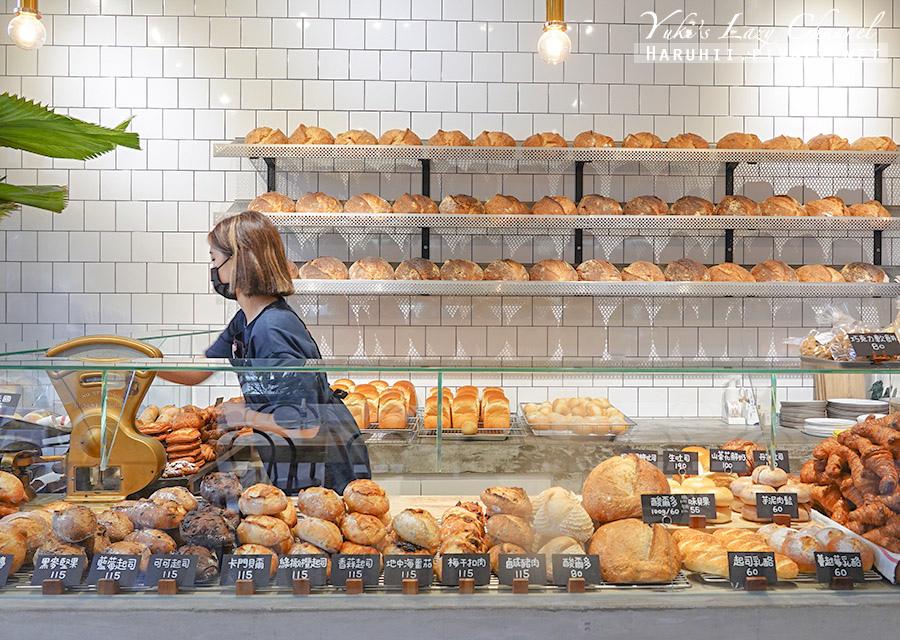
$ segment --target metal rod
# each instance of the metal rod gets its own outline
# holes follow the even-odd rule
[[[734,229],[726,229],[725,232],[725,262],[734,262]]]
[[[421,227],[421,257],[425,259],[430,259],[430,227]]]
[[[426,158],[420,159],[421,165],[421,194],[430,198],[431,188],[431,160]],[[430,259],[430,227],[421,227],[421,257],[425,259]]]
[[[739,162],[725,162],[725,195],[734,195],[734,174]]]
[[[873,264],[878,265],[882,265],[882,230],[874,230],[873,235]]]
[[[584,167],[586,163],[585,161],[575,161],[575,201],[576,205],[580,202],[584,194]]]
[[[884,171],[891,165],[885,164],[874,164],[874,190],[873,196],[875,200],[882,202],[883,194],[883,177]]]
[[[583,261],[583,230],[580,228],[575,229],[575,234],[574,238],[575,242],[574,251],[574,259],[576,266],[581,264]]]
[[[267,175],[266,179],[267,187],[267,191],[276,191],[276,169],[275,158],[268,157],[263,159],[267,166]]]
[[[564,22],[564,0],[546,0],[546,22]]]

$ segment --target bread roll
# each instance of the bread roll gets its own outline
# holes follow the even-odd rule
[[[271,191],[263,194],[252,200],[248,206],[248,211],[267,213],[272,213],[293,212],[295,209],[295,204],[292,199],[278,192]]]
[[[801,206],[799,202],[789,195],[779,195],[765,199],[759,206],[761,214],[765,216],[783,216],[798,217],[807,215],[805,209]]]
[[[386,213],[391,212],[391,205],[384,199],[376,195],[369,193],[365,193],[350,197],[344,205],[344,211],[348,213]]]
[[[406,213],[429,214],[438,213],[438,205],[429,197],[419,194],[404,194],[394,202],[392,209],[393,213]]]
[[[861,137],[854,141],[850,146],[851,150],[860,151],[898,151],[898,147],[894,141],[888,136],[880,136],[876,137]]]
[[[479,265],[467,260],[454,259],[446,261],[440,270],[440,279],[450,281],[480,281],[484,279],[484,274],[482,269]]]
[[[800,282],[846,282],[845,278],[840,272],[830,267],[820,264],[808,265],[799,267],[796,272]]]
[[[865,203],[851,205],[848,209],[850,217],[882,217],[887,218],[891,217],[890,212],[879,202],[875,200],[872,200]]]
[[[740,195],[730,195],[722,198],[719,202],[715,210],[715,215],[752,216],[761,215],[760,207],[755,201]]]
[[[641,494],[670,494],[668,480],[656,466],[639,458],[632,453],[607,459],[595,467],[585,480],[582,491],[582,502],[585,509],[592,518],[599,522],[607,522],[623,518],[641,517]]]
[[[405,541],[433,552],[437,549],[440,539],[440,528],[436,519],[428,512],[422,509],[405,509],[394,517],[392,521],[392,529],[401,539]]]
[[[573,201],[564,196],[546,196],[534,204],[532,211],[535,215],[574,215],[576,212],[576,207]]]
[[[177,545],[172,537],[163,531],[156,529],[146,529],[133,532],[125,537],[125,542],[133,542],[146,545],[154,554],[169,554],[175,551]]]
[[[620,203],[614,199],[593,194],[584,196],[578,204],[577,213],[581,215],[621,215],[623,212]]]
[[[446,214],[485,214],[485,206],[477,199],[467,195],[451,195],[445,197],[441,202],[439,206],[439,212]]]
[[[350,144],[357,145],[377,145],[378,141],[374,135],[368,131],[363,129],[364,130],[349,130],[339,134],[335,137],[334,144],[341,145],[346,145]]]
[[[275,517],[263,515],[246,516],[237,529],[238,541],[242,544],[257,544],[272,548],[279,548],[283,554],[289,549],[292,539],[291,529],[285,522]]]
[[[508,196],[497,194],[484,203],[484,209],[485,213],[493,215],[522,215],[532,213],[528,205],[520,201],[513,196]]]
[[[392,129],[384,132],[379,140],[379,144],[384,145],[400,145],[415,146],[422,145],[421,139],[413,132],[408,129]]]
[[[655,134],[647,132],[639,132],[641,133],[627,135],[623,141],[623,148],[664,148],[665,146],[661,139]]]
[[[579,499],[573,492],[557,486],[547,489],[531,499],[534,511],[534,525],[536,533],[547,537],[568,536],[576,540],[579,544],[588,540],[595,531],[591,517],[583,507]]]
[[[494,131],[484,131],[476,137],[473,142],[473,146],[480,147],[516,147],[516,142],[512,137],[504,132]]]
[[[847,282],[868,283],[884,283],[889,282],[889,278],[880,267],[868,263],[858,262],[846,264],[841,271],[842,275]]]
[[[665,281],[664,274],[658,266],[652,263],[645,261],[637,261],[622,269],[621,273],[623,281]]]
[[[683,196],[674,202],[670,208],[670,213],[674,215],[697,216],[703,215],[710,216],[715,214],[715,205],[706,199],[694,196]]]
[[[427,144],[434,146],[471,146],[471,140],[459,130],[446,131],[439,129],[432,137],[428,139]]]
[[[843,200],[836,196],[833,196],[807,202],[805,206],[806,215],[811,216],[838,217],[845,217],[849,215],[849,211]]]
[[[588,553],[598,554],[603,582],[620,583],[672,582],[681,568],[682,559],[677,545],[671,538],[666,528],[659,524],[649,526],[634,518],[630,518],[602,525],[593,535],[588,546]]]
[[[573,143],[573,147],[614,148],[615,144],[611,137],[590,130],[577,134]]]
[[[257,483],[246,489],[239,498],[239,504],[241,512],[246,515],[272,515],[277,514],[284,510],[288,502],[284,492],[280,489],[274,486],[261,483]]]
[[[341,521],[345,512],[344,503],[339,495],[332,490],[324,487],[313,486],[302,490],[298,493],[296,501],[298,510],[305,515],[337,523]]]
[[[0,526],[0,554],[12,556],[9,569],[10,574],[17,572],[25,562],[27,551],[27,543],[26,536],[20,532],[8,526]]]
[[[300,513],[297,524],[293,528],[294,536],[298,539],[309,543],[329,553],[334,553],[338,552],[343,541],[341,530],[334,522]]]
[[[54,513],[52,519],[52,530],[54,535],[61,540],[73,543],[80,542],[94,535],[98,525],[97,516],[88,508],[81,505],[72,505],[65,510]]]
[[[300,279],[333,280],[345,280],[349,278],[349,273],[345,264],[336,258],[327,256],[316,258],[306,263],[300,268],[299,275]]]
[[[738,132],[734,132],[726,135],[719,139],[716,145],[717,149],[763,149],[762,143],[758,137],[754,134],[750,134]]]
[[[708,270],[710,281],[717,282],[755,282],[755,279],[751,273],[743,267],[734,263],[728,263],[726,262],[709,268]]]
[[[517,545],[509,543],[501,543],[492,546],[489,551],[491,569],[492,573],[497,574],[499,565],[499,555],[509,555],[526,554],[528,551]]]
[[[373,481],[368,479],[360,479],[350,482],[345,488],[343,494],[344,500],[351,511],[373,515],[380,516],[388,512],[390,508],[390,503],[383,488]]]
[[[245,137],[244,144],[284,144],[288,143],[288,137],[279,129],[274,129],[267,127],[258,127],[249,132]]]
[[[554,132],[545,132],[543,133],[537,133],[525,139],[523,143],[523,147],[568,147],[568,144],[562,136]]]
[[[0,501],[10,504],[17,504],[26,501],[27,497],[23,484],[19,478],[13,474],[5,471],[0,471]]]
[[[198,502],[194,497],[185,487],[179,486],[165,487],[157,490],[150,495],[150,499],[167,500],[175,502],[181,506],[187,511],[192,511],[198,509]]]
[[[577,273],[566,261],[552,259],[547,259],[539,262],[532,267],[529,272],[529,281],[567,281],[571,282],[580,280]]]
[[[527,269],[519,263],[510,259],[500,259],[492,262],[484,269],[483,276],[483,280],[498,281],[528,281],[529,277]]]
[[[576,270],[579,280],[586,281],[599,281],[604,282],[621,281],[622,277],[617,268],[609,262],[592,259],[584,262],[578,266]]]
[[[532,528],[523,518],[513,515],[502,513],[490,517],[486,524],[485,531],[489,542],[494,544],[509,543],[527,549],[531,549],[534,538],[534,533]]]
[[[352,264],[348,272],[350,280],[395,280],[395,275],[394,270],[388,262],[379,257],[367,257],[359,260]]]
[[[623,211],[624,215],[666,215],[670,212],[666,203],[656,196],[639,196],[629,200],[625,205]]]
[[[440,270],[432,261],[422,258],[411,258],[403,261],[396,269],[395,276],[397,280],[440,280]]]
[[[666,145],[668,148],[691,149],[709,149],[709,143],[705,139],[698,135],[693,133],[683,133],[670,138]]]
[[[808,150],[809,146],[800,138],[781,135],[763,142],[763,149],[780,150]]]
[[[134,530],[134,524],[125,513],[109,510],[107,510],[98,514],[98,523],[104,527],[111,542],[118,542],[124,540],[125,537]]]
[[[691,259],[685,258],[670,262],[667,266],[664,275],[666,281],[692,282],[709,281],[710,277],[707,268],[702,264]]]
[[[782,261],[774,260],[768,260],[754,266],[751,270],[751,274],[757,282],[798,282],[798,277],[796,271]]]
[[[808,146],[810,150],[824,150],[828,151],[837,150],[849,150],[850,146],[846,138],[843,138],[835,134],[820,134],[808,140]]]
[[[334,136],[326,129],[315,126],[307,126],[301,123],[290,136],[288,140],[290,144],[315,144],[326,145],[335,144]]]
[[[296,202],[295,209],[297,212],[310,213],[339,213],[344,211],[340,201],[322,192],[307,192]]]
[[[376,546],[383,540],[387,533],[385,526],[378,517],[368,514],[354,512],[350,512],[345,515],[341,523],[341,530],[345,539],[351,542],[366,546]]]

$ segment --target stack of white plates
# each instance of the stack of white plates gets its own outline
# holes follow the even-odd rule
[[[781,401],[780,422],[781,426],[789,428],[802,429],[805,425],[806,418],[826,418],[826,401]]]
[[[835,430],[841,430],[853,427],[856,422],[855,420],[849,420],[829,418],[811,418],[806,420],[802,432],[808,435],[825,438],[832,436]]]
[[[863,399],[829,399],[827,403],[827,417],[856,421],[858,416],[862,414],[883,414],[888,412],[889,406],[889,401]]]

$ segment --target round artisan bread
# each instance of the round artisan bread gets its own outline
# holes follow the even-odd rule
[[[27,539],[25,535],[19,531],[8,526],[0,525],[0,554],[5,555],[11,555],[11,559],[9,573],[11,574],[16,572],[21,568],[25,561],[27,553]]]
[[[573,201],[564,196],[546,196],[534,204],[531,212],[535,215],[575,215],[578,211]]]
[[[615,199],[594,194],[590,194],[583,197],[578,205],[577,213],[581,215],[622,215],[623,212],[621,204]]]
[[[288,143],[288,137],[278,128],[274,129],[267,127],[259,127],[252,130],[245,136],[244,144],[284,144]]]
[[[534,265],[529,271],[529,281],[567,281],[572,282],[580,280],[574,268],[565,261],[553,259],[545,259]]]
[[[436,519],[428,512],[422,509],[407,509],[395,515],[392,521],[392,529],[402,540],[431,551],[436,550],[440,540],[440,527]]]
[[[849,206],[848,210],[851,217],[883,217],[887,218],[892,217],[890,213],[878,200],[872,200],[864,203],[860,203]]]
[[[611,148],[615,146],[615,141],[610,137],[590,130],[579,133],[575,138],[573,142],[573,147]]]
[[[750,134],[738,132],[733,132],[726,135],[719,139],[716,145],[717,149],[763,149],[762,141],[754,134]]]
[[[553,132],[545,132],[543,133],[537,133],[525,139],[523,143],[523,147],[568,147],[568,144],[562,136]]]
[[[407,194],[403,195],[394,202],[392,209],[393,213],[408,213],[427,214],[438,213],[438,205],[429,197],[419,194]]]
[[[427,144],[434,146],[472,146],[471,140],[459,130],[446,131],[439,129],[432,137],[428,139]]]
[[[334,144],[341,145],[353,144],[368,145],[378,145],[378,140],[370,131],[364,130],[349,130],[338,135],[335,138]]]
[[[484,274],[482,268],[475,263],[467,260],[457,259],[445,261],[440,270],[440,279],[447,281],[480,281],[484,279]]]
[[[246,515],[274,515],[283,512],[288,503],[287,498],[282,490],[274,486],[261,483],[257,483],[246,489],[239,498],[239,506],[242,513]]]
[[[478,200],[471,196],[459,194],[461,195],[447,195],[441,202],[439,206],[439,212],[446,214],[460,214],[464,215],[477,214],[485,214],[485,206]]]
[[[328,130],[321,127],[313,126],[307,126],[304,124],[300,124],[289,137],[288,142],[291,144],[321,144],[330,145],[335,143],[334,137]]]
[[[282,520],[271,516],[261,515],[247,516],[237,528],[237,533],[240,544],[257,544],[272,548],[282,553],[287,552],[292,542],[291,528]]]
[[[695,196],[683,196],[674,202],[670,208],[671,215],[692,216],[710,216],[715,214],[715,205],[711,202],[703,198]]]
[[[854,262],[845,265],[841,271],[841,274],[847,282],[868,283],[884,283],[889,282],[889,278],[881,268],[873,264],[861,262]]]
[[[682,559],[677,545],[664,525],[656,524],[649,526],[637,519],[629,518],[603,524],[594,534],[588,546],[588,553],[599,555],[601,574],[604,582],[619,583],[638,583],[671,582],[677,575],[681,567]]]
[[[777,150],[808,150],[809,146],[800,138],[782,135],[764,141],[763,146],[764,149]]]
[[[684,134],[679,134],[669,139],[666,146],[669,148],[692,149],[709,149],[709,142],[697,134],[691,133],[682,133]]]
[[[250,202],[247,208],[248,211],[267,213],[283,213],[295,211],[296,206],[293,200],[287,196],[278,192],[270,191],[259,196]]]
[[[414,132],[408,129],[391,129],[383,133],[378,142],[382,145],[396,145],[417,146],[422,145],[421,139]]]
[[[534,539],[534,531],[524,518],[507,514],[496,514],[487,519],[485,530],[489,543],[510,543],[531,550]]]
[[[484,131],[476,137],[473,142],[473,146],[482,147],[515,147],[516,143],[514,138],[505,132],[493,131]]]
[[[814,265],[806,265],[799,267],[796,272],[800,282],[846,282],[844,276],[839,272],[831,267],[819,263]]]
[[[295,203],[295,212],[310,213],[339,213],[343,211],[343,207],[340,201],[322,192],[307,192]]]
[[[798,282],[798,276],[796,271],[784,262],[776,260],[767,260],[753,267],[750,272],[757,282]]]
[[[665,269],[664,276],[666,281],[694,282],[709,281],[710,277],[707,269],[703,264],[688,258],[683,258],[670,262]]]
[[[520,201],[516,197],[497,194],[484,203],[484,207],[485,213],[493,215],[523,215],[532,213],[528,205]]]
[[[430,260],[423,258],[412,258],[403,261],[397,268],[395,272],[395,276],[397,280],[441,280],[440,269]]]
[[[710,280],[714,282],[755,282],[755,279],[751,273],[743,267],[734,263],[726,262],[710,267],[708,271]]]
[[[599,522],[608,522],[624,518],[641,517],[641,494],[670,494],[669,484],[664,474],[654,465],[632,454],[607,459],[595,467],[585,480],[582,491],[582,502],[585,509],[592,518]]]
[[[761,214],[765,216],[784,216],[795,217],[806,216],[807,212],[797,200],[788,195],[779,195],[768,198],[759,204]]]
[[[522,264],[510,259],[500,259],[492,262],[485,268],[483,274],[484,280],[497,281],[525,281],[529,280],[528,270]]]
[[[298,276],[302,279],[325,280],[347,280],[349,277],[349,272],[347,267],[344,262],[336,258],[327,256],[322,256],[309,261],[300,268]]]
[[[380,516],[388,512],[390,508],[390,503],[383,488],[373,481],[368,479],[361,479],[353,481],[346,485],[343,493],[343,497],[350,511]]]
[[[649,132],[639,132],[639,133],[627,135],[623,141],[623,148],[664,148],[665,145],[659,136]]]
[[[73,543],[80,542],[94,535],[98,527],[98,521],[96,515],[88,507],[81,505],[71,505],[67,508],[54,513],[52,519],[52,530],[54,535],[62,541]]]
[[[629,200],[624,207],[622,212],[626,215],[668,215],[669,209],[665,202],[656,196],[639,196]]]
[[[810,150],[824,150],[828,151],[839,150],[850,150],[850,146],[848,140],[835,134],[820,134],[808,140],[808,146]]]
[[[888,136],[879,136],[877,137],[862,137],[855,140],[850,146],[851,150],[862,151],[898,151],[898,145]]]
[[[637,261],[623,268],[621,272],[623,281],[664,281],[665,277],[661,269],[656,265],[650,262],[644,261]]]
[[[606,282],[623,280],[621,274],[617,268],[609,262],[593,259],[581,263],[576,270],[579,280],[586,281],[599,281]]]
[[[305,515],[323,519],[339,524],[345,514],[345,506],[341,496],[329,488],[313,486],[300,491],[296,500],[298,510]]]
[[[329,553],[336,553],[340,550],[343,540],[341,529],[333,522],[319,518],[300,514],[297,523],[293,528],[294,536],[301,541],[305,541]]]
[[[132,532],[126,537],[124,542],[134,542],[145,545],[155,554],[168,554],[172,553],[176,550],[177,545],[172,537],[163,531],[156,529],[145,529]]]
[[[350,197],[343,206],[346,213],[389,213],[392,209],[390,203],[384,199],[374,194],[368,193],[364,193]]]
[[[368,514],[353,512],[345,514],[341,522],[341,531],[345,539],[354,543],[367,546],[376,546],[383,540],[387,533],[384,523],[376,516]]]
[[[759,204],[749,198],[739,195],[730,195],[722,198],[719,202],[715,210],[715,215],[736,216],[754,216],[761,215]]]
[[[850,215],[848,208],[842,199],[836,196],[828,197],[808,202],[805,206],[805,211],[808,216],[841,217],[846,217]]]
[[[480,495],[481,502],[485,505],[486,513],[490,515],[505,513],[525,518],[531,518],[533,511],[531,502],[524,488],[494,486],[483,490]]]
[[[395,280],[395,271],[387,261],[379,257],[367,257],[359,260],[352,264],[348,271],[350,280]]]

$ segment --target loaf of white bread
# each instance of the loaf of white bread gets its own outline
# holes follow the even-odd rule
[[[360,429],[378,428],[383,429],[404,429],[407,425],[407,418],[417,415],[417,397],[414,385],[408,381],[397,381],[392,386],[382,380],[376,380],[363,384],[357,384],[349,379],[338,379],[331,385],[333,390],[348,393],[343,401]]]
[[[441,395],[441,429],[459,431],[466,435],[474,435],[479,429],[492,430],[510,428],[510,413],[509,402],[502,389],[495,387],[487,387],[480,391],[477,387],[469,386],[458,387],[455,396],[450,389],[444,388]],[[438,388],[432,388],[429,393],[425,407],[425,429],[431,430],[438,428]]]

